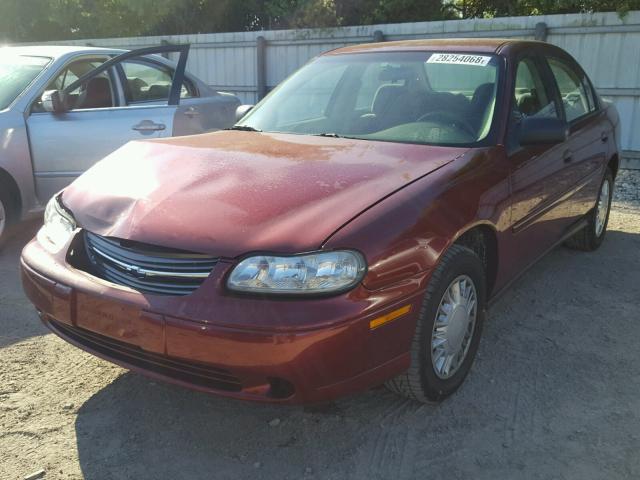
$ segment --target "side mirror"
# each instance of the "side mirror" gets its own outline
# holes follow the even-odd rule
[[[521,146],[532,145],[552,145],[561,143],[567,140],[569,133],[569,125],[564,121],[559,119],[547,117],[526,117],[521,120],[518,136],[518,140]]]
[[[255,105],[241,105],[237,107],[236,112],[236,122],[240,121],[254,106]]]
[[[45,91],[41,97],[41,101],[42,107],[46,112],[57,113],[63,113],[69,110],[67,102],[67,95],[60,90],[49,90]]]

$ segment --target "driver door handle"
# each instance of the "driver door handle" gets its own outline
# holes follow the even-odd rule
[[[152,121],[148,120],[144,120],[139,123],[133,126],[132,129],[143,133],[146,132],[161,131],[166,129],[166,125],[161,123],[156,123]]]
[[[573,155],[571,150],[565,150],[563,154],[563,159],[564,163],[569,163],[573,161]]]

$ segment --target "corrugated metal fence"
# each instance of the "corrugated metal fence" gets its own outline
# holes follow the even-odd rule
[[[581,63],[602,95],[613,100],[617,105],[623,121],[622,144],[628,164],[640,165],[640,11],[634,11],[621,18],[615,13],[578,14],[462,20],[299,30],[262,31],[133,38],[98,39],[59,43],[129,48],[158,45],[163,42],[192,44],[187,69],[219,90],[233,92],[247,103],[255,103],[262,90],[270,89],[311,58],[322,52],[343,46],[374,41],[445,37],[483,37],[542,38],[567,50]]]

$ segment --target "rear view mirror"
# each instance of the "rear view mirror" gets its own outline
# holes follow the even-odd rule
[[[41,97],[41,101],[42,107],[46,112],[57,113],[61,113],[65,112],[69,110],[67,103],[67,95],[63,92],[59,90],[49,90],[45,91]]]
[[[241,105],[237,107],[236,112],[236,122],[240,121],[254,106],[255,105]]]
[[[564,121],[559,119],[547,117],[526,117],[521,120],[518,137],[519,142],[521,146],[532,145],[551,145],[561,143],[567,140],[569,133],[569,125]]]

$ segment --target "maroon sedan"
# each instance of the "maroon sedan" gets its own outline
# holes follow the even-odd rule
[[[241,399],[293,403],[325,401],[385,382],[393,390],[420,401],[438,401],[456,391],[469,371],[478,347],[487,305],[531,264],[560,242],[582,250],[596,250],[604,239],[618,161],[618,114],[600,98],[580,66],[562,49],[539,42],[476,39],[379,43],[339,49],[316,58],[284,82],[230,130],[191,137],[132,142],[105,159],[52,199],[46,210],[45,226],[22,253],[23,286],[48,327],[63,339],[98,356],[150,376],[200,390]]]

